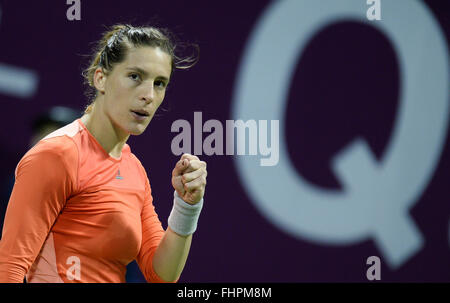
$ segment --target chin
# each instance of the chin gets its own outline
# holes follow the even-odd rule
[[[140,135],[145,131],[133,130],[128,133],[131,135],[137,136]]]
[[[141,135],[146,129],[146,127],[135,127],[129,130],[130,135],[135,135],[133,136]]]

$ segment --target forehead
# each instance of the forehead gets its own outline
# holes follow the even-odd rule
[[[172,60],[169,54],[165,52],[158,47],[143,46],[145,47],[132,47],[128,50],[127,55],[124,61],[120,64],[123,69],[134,67],[137,67],[145,71],[149,74],[156,77],[160,76],[164,77],[169,78],[171,73],[171,66]]]

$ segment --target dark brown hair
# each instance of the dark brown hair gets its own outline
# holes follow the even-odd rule
[[[175,53],[176,46],[173,38],[171,38],[171,34],[168,30],[149,26],[135,27],[128,24],[116,24],[103,33],[101,38],[97,43],[89,65],[82,73],[87,88],[86,95],[90,99],[90,103],[85,110],[85,114],[91,111],[93,102],[97,96],[97,91],[94,85],[94,75],[95,71],[98,67],[102,68],[105,74],[111,72],[116,64],[121,63],[126,58],[127,52],[131,47],[149,46],[154,47],[158,47],[171,56],[172,66],[171,74],[176,69],[186,69],[192,67],[198,60],[198,46],[192,44],[197,54],[183,58],[179,57]]]

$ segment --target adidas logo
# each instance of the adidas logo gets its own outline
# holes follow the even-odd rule
[[[123,178],[120,174],[120,170],[118,170],[117,174],[118,175],[114,178],[122,180]]]

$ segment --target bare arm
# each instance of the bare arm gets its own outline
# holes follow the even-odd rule
[[[175,281],[179,279],[187,260],[192,240],[192,234],[186,235],[181,235],[168,227],[154,255],[153,262],[153,267],[155,271],[163,280],[170,281]],[[172,173],[172,184],[178,195],[184,202],[192,205],[197,205],[203,198],[206,182],[206,163],[197,159],[199,158],[185,153],[177,163]]]
[[[173,231],[168,227],[154,255],[153,263],[153,267],[156,273],[165,281],[175,281],[179,279],[185,265],[190,249],[192,239],[192,235],[184,236],[179,235]]]

